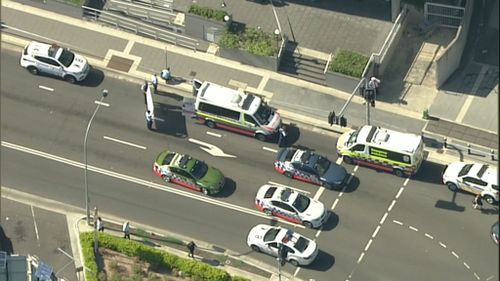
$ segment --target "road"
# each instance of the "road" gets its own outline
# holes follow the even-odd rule
[[[181,97],[170,93],[162,93],[154,97],[158,124],[158,133],[146,130],[143,98],[138,85],[107,77],[104,70],[94,69],[88,81],[82,85],[73,85],[51,78],[31,75],[18,65],[19,51],[2,44],[2,68],[10,70],[1,72],[2,185],[84,208],[83,165],[83,138],[88,120],[103,89],[108,89],[109,93],[95,118],[88,141],[89,187],[92,206],[98,206],[102,212],[179,233],[229,249],[273,265],[274,258],[251,252],[245,243],[248,230],[257,223],[274,223],[253,208],[254,195],[261,184],[272,181],[298,188],[317,198],[331,209],[332,216],[322,230],[312,230],[296,227],[297,231],[317,241],[321,250],[317,261],[310,266],[297,269],[287,263],[283,270],[304,280],[488,280],[498,277],[498,250],[489,237],[489,228],[498,217],[498,208],[491,207],[483,213],[471,209],[471,195],[459,193],[454,196],[440,181],[442,166],[425,161],[417,177],[405,179],[361,167],[344,165],[353,176],[348,186],[340,192],[327,190],[285,178],[272,170],[277,144],[260,142],[251,138],[208,128],[185,119],[180,112]],[[187,153],[220,168],[229,180],[223,193],[211,198],[164,183],[152,174],[151,165],[157,154],[165,148]],[[290,136],[293,144],[309,147],[335,161],[334,148],[337,135],[309,130],[300,124],[293,127]],[[194,139],[215,145],[237,158],[212,157],[189,139]],[[293,228],[290,224],[279,222],[286,227]]]

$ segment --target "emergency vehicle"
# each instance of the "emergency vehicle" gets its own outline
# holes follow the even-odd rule
[[[271,216],[276,216],[291,222],[301,224],[309,228],[315,228],[319,227],[328,220],[329,214],[323,203],[319,202],[292,188],[274,184],[265,184],[259,188],[255,200],[256,208]]]
[[[211,128],[220,128],[246,135],[253,136],[262,141],[266,140],[271,136],[277,133],[281,123],[280,115],[272,108],[267,105],[261,97],[249,93],[236,90],[221,86],[211,82],[202,82],[195,79],[193,82],[193,92],[196,97],[192,110],[196,119],[202,122]],[[183,105],[184,109],[187,106]]]
[[[391,172],[401,177],[406,175],[410,176],[417,172],[424,158],[423,149],[423,140],[421,136],[415,134],[398,132],[396,131],[369,125],[365,125],[357,130],[353,130],[345,133],[340,136],[337,142],[337,154],[342,157],[344,162],[351,164],[355,163]]]

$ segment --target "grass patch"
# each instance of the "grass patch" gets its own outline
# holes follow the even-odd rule
[[[365,56],[352,51],[344,50],[340,50],[331,63],[329,68],[331,71],[354,77],[361,78],[362,73],[365,67],[368,62],[369,58]]]

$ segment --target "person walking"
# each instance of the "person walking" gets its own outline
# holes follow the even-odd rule
[[[130,232],[129,221],[126,221],[123,223],[122,230],[124,234],[124,238],[126,239],[130,239]]]
[[[144,101],[147,106],[147,90],[149,86],[147,81],[143,81],[145,82],[141,85],[141,90],[144,96]]]
[[[102,220],[101,217],[98,217],[97,221],[96,222],[96,227],[97,231],[104,232],[104,225]]]
[[[154,90],[154,94],[157,94],[158,80],[156,73],[152,73],[154,74],[151,77],[151,82],[153,86]]]
[[[159,75],[163,78],[168,85],[169,82],[172,78],[171,74],[170,69],[168,66],[167,69],[162,70],[161,75]]]
[[[149,110],[147,110],[145,114],[146,124],[147,122],[147,127],[149,130],[153,130],[152,128],[153,124],[153,120],[154,118],[153,113]]]
[[[188,252],[188,257],[192,257],[193,259],[195,258],[194,255],[195,248],[198,246],[193,242],[195,241],[191,241],[185,246],[187,246],[189,253]]]
[[[473,200],[473,208],[476,209],[479,207],[482,211],[483,202],[482,204],[482,199],[480,194],[477,194]]]
[[[278,130],[278,145],[279,147],[283,147],[285,145],[286,139],[286,135],[287,137],[286,131],[282,125]]]
[[[372,76],[368,84],[368,88],[373,89],[375,92],[375,97],[378,93],[379,95],[378,91],[379,85],[380,87],[381,80],[373,76]]]

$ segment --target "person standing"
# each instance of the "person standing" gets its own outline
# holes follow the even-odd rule
[[[282,125],[278,130],[278,146],[281,147],[285,145],[286,139],[286,135],[287,137],[286,131]]]
[[[188,257],[192,257],[193,259],[195,258],[194,255],[195,248],[198,246],[193,242],[195,241],[192,241],[188,243],[187,246],[189,253],[188,252]]]
[[[101,217],[98,217],[96,224],[96,227],[97,231],[104,232],[104,225],[102,220]]]
[[[370,80],[368,84],[368,88],[373,89],[375,91],[375,95],[379,94],[378,91],[379,85],[380,87],[381,80],[373,76],[373,77],[370,78]]]
[[[168,84],[168,83],[172,78],[171,74],[170,69],[168,66],[167,69],[162,70],[161,75],[162,79],[164,79],[167,84]]]
[[[147,110],[145,114],[146,124],[147,122],[147,127],[149,130],[153,130],[152,128],[153,124],[153,120],[154,118],[153,113],[149,110]]]
[[[124,234],[124,238],[126,239],[130,239],[130,232],[129,221],[126,221],[123,223],[122,230]]]
[[[482,208],[482,204],[483,206],[481,195],[479,194],[477,194],[473,200],[473,208],[476,209],[479,207],[481,210]]]
[[[158,80],[156,73],[152,73],[154,74],[151,77],[151,82],[153,86],[154,90],[154,94],[157,94]]]
[[[143,81],[145,82],[141,85],[141,91],[143,92],[145,104],[147,105],[147,92],[148,86],[149,86],[147,81]]]

